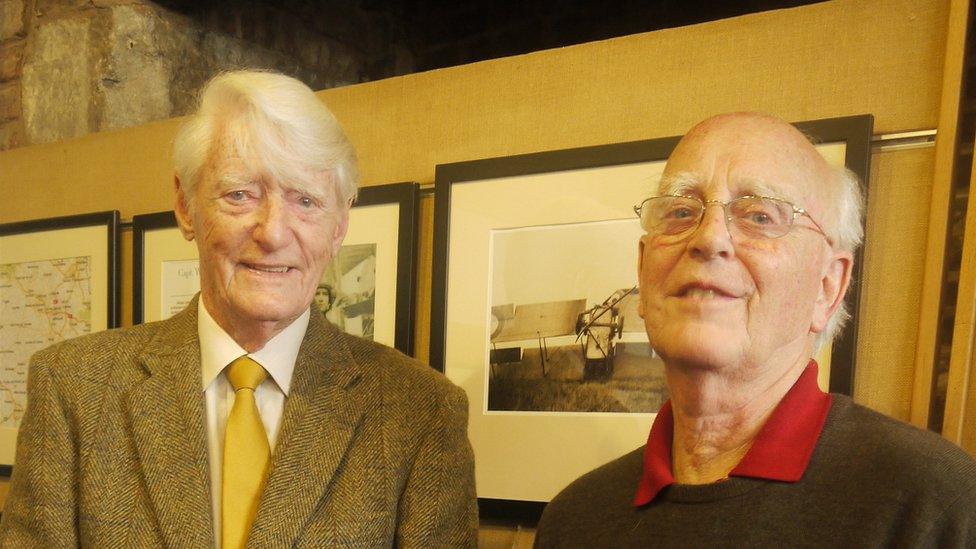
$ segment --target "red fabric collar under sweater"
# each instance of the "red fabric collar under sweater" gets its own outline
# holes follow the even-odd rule
[[[831,396],[821,391],[817,383],[818,366],[812,359],[792,388],[785,395],[760,431],[748,452],[734,469],[730,472],[730,476],[758,478],[786,482],[796,482],[802,478],[823,428],[832,400]],[[634,500],[634,506],[641,506],[650,502],[666,487],[675,483],[671,468],[671,451],[673,436],[673,415],[670,399],[659,411],[652,426],[644,453],[644,467]]]

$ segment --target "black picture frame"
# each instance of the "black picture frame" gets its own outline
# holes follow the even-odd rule
[[[418,241],[419,219],[419,184],[414,181],[361,188],[353,208],[393,204],[399,204],[397,259],[396,322],[395,348],[410,356],[414,356],[415,326],[416,260]]]
[[[351,216],[357,210],[374,206],[398,205],[397,233],[394,347],[404,353],[412,356],[414,351],[414,338],[415,326],[414,317],[415,305],[417,233],[419,224],[419,185],[413,181],[360,188]],[[163,230],[178,230],[174,211],[168,211],[134,216],[133,221],[133,324],[140,324],[146,319],[146,234],[152,231]],[[356,223],[351,220],[349,234],[356,230]]]
[[[71,251],[65,253],[83,253],[85,246],[92,246],[91,251],[101,256],[105,267],[105,326],[91,327],[94,332],[103,329],[117,328],[120,324],[121,298],[119,279],[120,267],[120,213],[116,210],[48,218],[0,224],[0,245],[6,237],[29,237],[37,239],[37,246],[30,248],[38,250],[36,261],[59,258],[51,256],[51,240],[56,235],[47,233],[75,229],[83,230],[104,228],[104,235],[100,237],[104,247],[90,240],[90,235],[77,235],[79,244],[72,242],[67,245]],[[0,462],[0,476],[10,476],[13,464]],[[9,259],[3,252],[3,246],[0,246],[0,265],[6,264]],[[61,234],[60,239],[68,238],[70,234]],[[4,452],[12,456],[12,448]]]
[[[177,223],[175,212],[171,210],[167,211],[134,216],[132,221],[133,239],[133,277],[132,284],[133,288],[132,319],[133,325],[143,324],[144,319],[144,311],[145,301],[144,258],[146,233],[154,230],[177,229]]]
[[[430,364],[437,369],[449,375],[445,359],[447,342],[450,337],[447,315],[449,286],[452,282],[448,268],[450,258],[452,190],[466,183],[556,172],[588,169],[666,160],[682,136],[655,139],[460,162],[436,166],[435,178],[435,209],[431,311]],[[873,115],[854,116],[799,122],[794,125],[818,144],[845,142],[844,164],[859,177],[867,201],[873,122]],[[832,344],[829,388],[831,392],[851,395],[853,390],[861,284],[862,246],[856,250],[851,283],[845,299],[852,318]],[[547,502],[489,498],[479,498],[480,515],[485,519],[531,526],[537,522]]]

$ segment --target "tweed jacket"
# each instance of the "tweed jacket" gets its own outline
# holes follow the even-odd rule
[[[206,548],[214,546],[206,432],[195,300],[186,310],[169,320],[72,339],[35,354],[31,362],[28,383],[28,407],[20,429],[11,487],[0,524],[0,547],[139,547]],[[466,435],[467,403],[463,392],[432,369],[389,348],[339,332],[315,309],[299,352],[266,487],[247,543],[249,547],[464,547],[476,545],[477,515],[472,452]]]

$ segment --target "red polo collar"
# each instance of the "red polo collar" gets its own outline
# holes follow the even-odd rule
[[[761,429],[750,449],[737,466],[730,472],[730,476],[748,477],[787,482],[796,482],[802,478],[823,428],[832,400],[831,396],[821,391],[817,383],[818,366],[812,359],[792,388],[785,395]],[[652,501],[663,488],[675,483],[671,468],[671,451],[673,436],[673,414],[670,399],[659,411],[652,426],[644,453],[644,467],[634,500],[634,506],[642,506]]]

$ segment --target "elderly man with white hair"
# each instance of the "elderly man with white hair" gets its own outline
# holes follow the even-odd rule
[[[884,417],[840,395],[825,394],[818,388],[815,349],[834,335],[844,319],[843,300],[850,278],[854,251],[861,239],[861,198],[857,178],[829,166],[801,132],[782,121],[760,114],[738,113],[714,117],[697,125],[680,141],[667,162],[658,193],[635,207],[645,233],[639,243],[640,306],[651,345],[664,361],[670,399],[657,414],[646,445],[583,476],[561,492],[545,509],[536,538],[536,547],[976,547],[976,463],[961,450],[934,435]]]
[[[324,269],[340,249],[357,189],[355,154],[338,122],[308,87],[290,77],[266,72],[242,71],[218,75],[203,90],[198,112],[190,117],[175,140],[176,214],[183,235],[198,245],[202,291],[183,312],[165,321],[91,335],[58,344],[33,356],[28,379],[28,405],[20,430],[12,483],[0,526],[1,547],[391,547],[468,547],[476,544],[477,514],[471,449],[466,436],[467,404],[463,392],[434,370],[387,347],[345,334],[327,322],[312,302]]]

